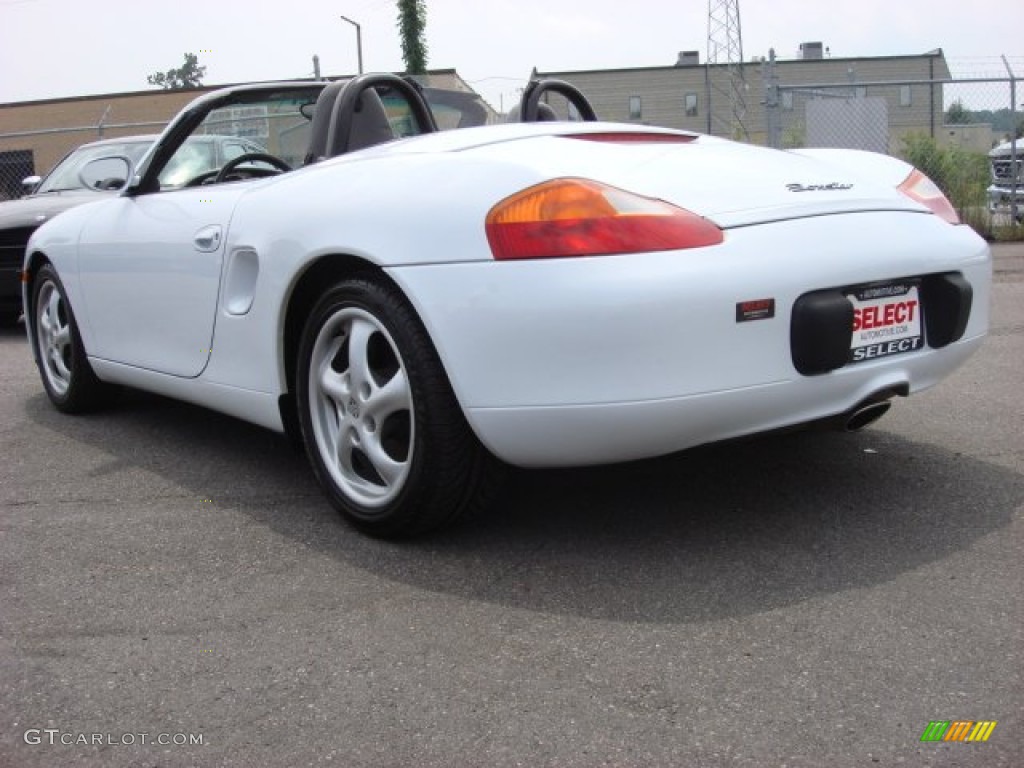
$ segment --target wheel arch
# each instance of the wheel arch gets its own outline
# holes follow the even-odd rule
[[[451,379],[419,307],[384,267],[357,255],[334,253],[313,258],[293,280],[281,314],[280,366],[287,379],[280,401],[283,425],[292,442],[309,456],[315,474],[333,504],[351,524],[372,535],[386,537],[413,535],[449,525],[459,517],[487,505],[500,481],[502,466],[480,441],[453,389]],[[415,421],[415,444],[410,430],[406,454],[393,460],[408,463],[407,471],[377,508],[368,509],[366,500],[353,492],[344,478],[361,483],[368,479],[354,462],[339,475],[329,468],[340,454],[323,445],[323,429],[316,420],[324,407],[314,404],[326,394],[336,403],[326,408],[331,415],[352,414],[358,422],[361,409],[352,398],[361,398],[372,417],[370,394],[362,394],[365,383],[343,395],[346,404],[340,409],[336,394],[323,389],[320,373],[325,359],[322,338],[326,328],[345,313],[345,323],[353,308],[388,336],[399,368],[406,368],[405,407]],[[372,452],[364,453],[362,459],[376,467]],[[359,445],[378,429],[371,425]],[[390,487],[391,479],[379,484]]]
[[[362,277],[382,281],[404,298],[421,324],[423,320],[417,309],[398,283],[391,278],[382,267],[362,257],[345,253],[332,253],[323,255],[310,262],[293,283],[285,303],[285,311],[282,319],[279,349],[279,367],[283,374],[282,393],[279,399],[279,410],[286,434],[295,445],[301,445],[295,386],[297,371],[297,361],[303,328],[316,303],[325,291],[342,280]],[[441,360],[442,370],[448,375]]]
[[[26,331],[33,357],[38,364],[39,360],[37,347],[35,340],[35,324],[33,318],[34,312],[31,306],[34,282],[39,271],[44,265],[52,264],[51,260],[41,251],[35,249],[28,257],[25,263],[24,272],[22,277],[23,307]]]

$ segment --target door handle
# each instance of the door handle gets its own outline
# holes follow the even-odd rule
[[[194,237],[194,244],[197,250],[201,252],[213,252],[219,249],[221,241],[222,231],[220,225],[209,225],[199,230]]]

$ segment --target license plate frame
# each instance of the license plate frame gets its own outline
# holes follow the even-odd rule
[[[858,286],[843,291],[855,310],[848,361],[853,364],[886,358],[915,351],[924,347],[925,341],[924,309],[921,300],[920,280],[908,279]]]

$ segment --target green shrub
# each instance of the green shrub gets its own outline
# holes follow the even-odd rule
[[[991,216],[988,211],[986,190],[990,182],[990,167],[987,155],[955,147],[947,148],[940,147],[934,139],[924,134],[914,133],[903,137],[903,158],[926,174],[942,190],[958,213],[962,221],[971,226],[983,236],[991,239],[993,232]]]
[[[1024,241],[1024,228],[1021,224],[1011,223],[1008,222],[992,227],[991,239],[997,242]]]

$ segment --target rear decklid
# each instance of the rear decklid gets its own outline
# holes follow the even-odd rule
[[[467,152],[509,165],[525,166],[535,171],[538,181],[569,176],[588,178],[672,203],[707,218],[724,228],[802,217],[861,211],[900,210],[927,213],[929,209],[896,190],[913,170],[908,164],[887,156],[852,150],[811,150],[781,151],[695,134],[630,125],[599,123],[549,123],[501,126],[446,132],[371,150],[384,153]]]
[[[701,137],[690,145],[678,146],[623,173],[622,182],[634,191],[667,200],[704,216],[724,228],[811,216],[865,211],[896,210],[928,213],[927,208],[898,191],[898,187],[913,170],[911,166],[896,159],[872,153],[841,150],[809,150],[786,152],[705,137]]]

